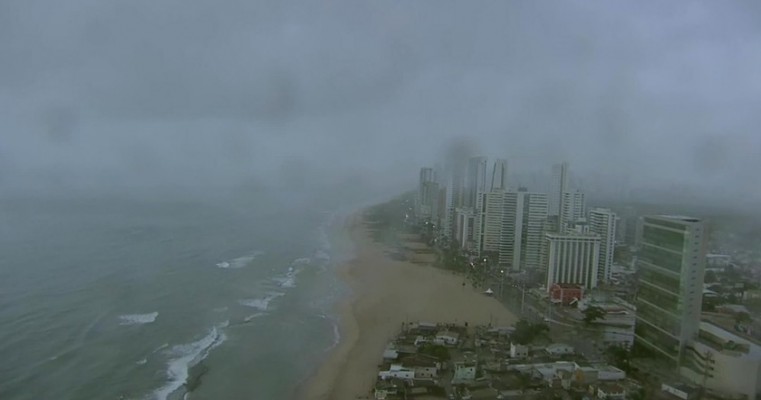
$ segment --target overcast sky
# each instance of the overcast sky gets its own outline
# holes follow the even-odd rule
[[[720,2],[503,1],[499,2],[282,1],[220,0],[70,0],[64,1],[4,0],[0,2],[0,186],[8,190],[22,186],[72,187],[87,190],[108,186],[147,187],[158,185],[220,185],[291,176],[303,167],[309,177],[347,178],[355,174],[402,186],[414,183],[418,167],[438,161],[450,141],[465,138],[482,154],[507,158],[513,170],[548,172],[550,163],[568,159],[577,174],[629,175],[633,184],[677,182],[761,198],[761,8],[758,1]]]

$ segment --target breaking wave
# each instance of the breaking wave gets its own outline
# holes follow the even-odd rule
[[[252,254],[225,261],[216,264],[217,267],[223,269],[239,269],[245,267],[258,257],[265,253],[261,251],[256,251],[252,253]]]
[[[174,393],[186,384],[189,374],[189,370],[195,365],[205,359],[212,350],[224,342],[226,338],[220,327],[213,327],[207,335],[200,339],[191,343],[173,346],[169,351],[172,357],[167,364],[167,368],[166,373],[168,381],[165,385],[153,392],[153,399],[158,400],[166,400]]]
[[[255,308],[261,311],[267,311],[269,307],[271,301],[276,298],[284,295],[284,293],[274,292],[276,293],[271,293],[266,296],[261,298],[249,299],[245,299],[239,300],[239,304],[249,307]]]
[[[134,314],[120,315],[119,318],[121,321],[120,325],[138,325],[147,324],[151,323],[155,321],[159,314],[158,312],[151,312],[153,313],[139,314]]]

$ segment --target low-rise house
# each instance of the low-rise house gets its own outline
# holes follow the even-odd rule
[[[396,348],[393,343],[390,343],[386,348],[383,353],[383,359],[386,360],[396,360],[399,356],[399,354]]]
[[[469,390],[467,389],[461,398],[464,400],[490,400],[498,398],[499,392],[493,388],[485,387],[484,388],[474,389]]]
[[[454,373],[452,381],[452,385],[464,384],[468,384],[474,382],[476,378],[477,370],[477,362],[473,361],[461,361],[454,363]]]
[[[410,324],[410,330],[416,331],[424,333],[428,333],[432,334],[436,332],[439,328],[438,329],[438,324],[434,323],[427,322],[421,321],[422,322],[414,323]]]
[[[626,372],[616,367],[604,364],[598,364],[593,366],[598,372],[597,377],[598,381],[617,381],[626,379]]]
[[[560,343],[554,343],[549,345],[545,348],[546,352],[551,355],[556,356],[572,354],[574,353],[574,347],[569,345]]]
[[[555,283],[549,287],[550,302],[557,304],[561,304],[565,306],[574,305],[583,298],[584,290],[580,285],[573,284]]]
[[[597,389],[596,395],[598,399],[613,400],[626,400],[626,391],[621,385],[608,383],[599,385]]]
[[[721,393],[726,397],[733,396],[746,396],[749,400],[761,395],[761,345],[747,337],[742,336],[707,321],[700,321],[698,334],[687,348],[686,361],[680,369],[682,374],[694,383],[704,386],[708,389]]]
[[[386,380],[390,379],[395,378],[406,380],[415,380],[415,373],[413,369],[405,367],[400,364],[391,364],[388,371],[381,371],[377,374],[381,380]]]
[[[453,331],[447,330],[442,330],[437,333],[433,341],[435,343],[441,345],[452,346],[456,346],[459,341],[459,333]]]
[[[749,290],[745,290],[743,294],[743,300],[747,301],[750,300],[756,300],[761,299],[761,290],[757,289],[753,289]]]
[[[708,253],[710,254],[706,254],[706,268],[712,268],[723,269],[727,267],[731,264],[732,259],[731,255],[717,254],[712,254]]]
[[[575,372],[575,380],[582,384],[592,384],[597,382],[599,373],[598,369],[590,366],[579,366]]]
[[[435,379],[438,377],[438,373],[442,366],[438,359],[435,357],[423,354],[417,354],[417,355],[405,358],[402,363],[403,366],[414,371],[415,380],[426,379]]]
[[[504,327],[490,327],[486,332],[486,334],[492,335],[503,336],[507,336],[515,332],[516,328],[512,326],[508,326]]]
[[[553,382],[553,386],[559,385],[561,387],[566,390],[569,390],[574,379],[574,374],[572,370],[560,369],[556,371],[556,377],[555,375],[556,382]]]
[[[433,341],[431,337],[421,336],[417,336],[414,341],[414,345],[417,347],[424,345],[424,344],[433,343]]]
[[[529,350],[528,346],[518,344],[514,343],[510,343],[510,358],[517,359],[522,359],[527,358],[529,354]]]
[[[400,384],[392,380],[387,381],[379,381],[376,385],[374,391],[374,398],[377,400],[385,400],[399,394],[399,390]]]
[[[553,386],[554,381],[560,371],[574,372],[578,366],[573,362],[556,362],[554,363],[545,363],[528,365],[529,371],[533,376],[542,380],[549,386]],[[516,366],[518,371],[521,371],[521,366]]]
[[[723,304],[716,307],[716,312],[732,315],[746,314],[750,314],[749,310],[743,305],[737,304]]]
[[[661,386],[661,391],[668,396],[675,399],[688,400],[692,400],[698,398],[700,392],[699,388],[691,386],[684,384],[669,384],[663,383]]]

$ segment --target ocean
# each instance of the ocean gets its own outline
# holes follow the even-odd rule
[[[0,200],[0,375],[0,400],[48,399],[289,399],[340,338],[332,307],[346,290],[333,272],[334,265],[350,255],[350,242],[341,229],[347,211],[327,202],[310,202],[296,194],[261,195],[250,193],[203,198],[119,197],[12,198]]]

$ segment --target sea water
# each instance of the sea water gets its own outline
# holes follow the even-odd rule
[[[276,198],[232,197],[199,201],[113,198],[0,199],[0,360],[0,399],[290,399],[295,388],[306,379],[340,337],[332,307],[344,289],[332,270],[340,253],[334,245],[341,232],[342,212],[329,205],[284,204]]]

